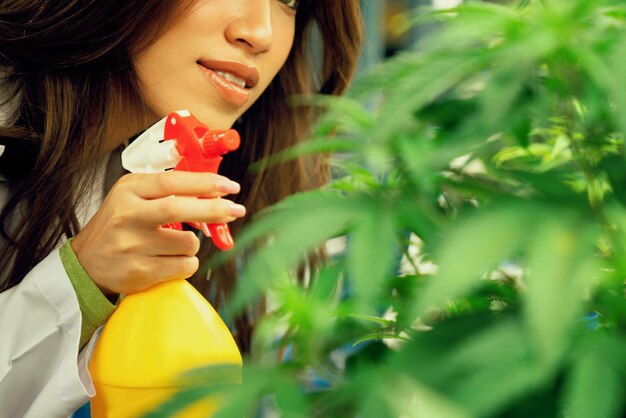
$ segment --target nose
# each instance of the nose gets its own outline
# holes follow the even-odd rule
[[[270,49],[272,42],[271,0],[232,0],[236,5],[236,10],[233,15],[232,19],[227,26],[225,35],[230,43],[244,49],[253,54],[259,54],[267,51]]]

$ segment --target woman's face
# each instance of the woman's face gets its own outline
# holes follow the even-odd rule
[[[295,0],[197,0],[193,7],[152,45],[132,60],[144,89],[142,93],[153,115],[145,115],[154,118],[162,118],[172,111],[187,109],[212,129],[225,129],[230,127],[259,97],[286,61],[293,42],[295,23]]]

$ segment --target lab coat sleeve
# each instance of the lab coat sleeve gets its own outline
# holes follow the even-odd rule
[[[59,251],[55,250],[33,269],[17,286],[0,293],[0,417],[51,418],[64,418],[69,416],[95,393],[87,368],[87,362],[84,355],[79,357],[79,342],[81,330],[81,315],[77,297],[60,259]]]

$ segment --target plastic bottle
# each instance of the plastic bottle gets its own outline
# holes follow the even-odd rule
[[[90,360],[89,368],[97,394],[91,401],[92,418],[133,418],[142,416],[156,408],[184,386],[179,377],[185,371],[203,366],[222,364],[242,366],[241,354],[229,330],[210,304],[185,280],[172,280],[154,286],[144,291],[125,296],[102,330]],[[148,130],[127,148],[123,155],[123,165],[131,171],[152,172],[170,169],[216,172],[223,154],[239,147],[239,138],[235,131],[211,131],[185,110],[171,114]],[[192,224],[210,236],[220,249],[232,249],[233,242],[227,225]],[[217,407],[218,399],[208,398],[191,405],[175,417],[182,418],[209,417]],[[181,224],[163,226],[180,229]]]

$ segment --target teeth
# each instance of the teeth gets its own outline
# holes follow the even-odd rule
[[[245,88],[246,86],[246,81],[238,77],[231,73],[223,71],[215,71],[215,73],[229,81],[241,87],[241,88]]]

